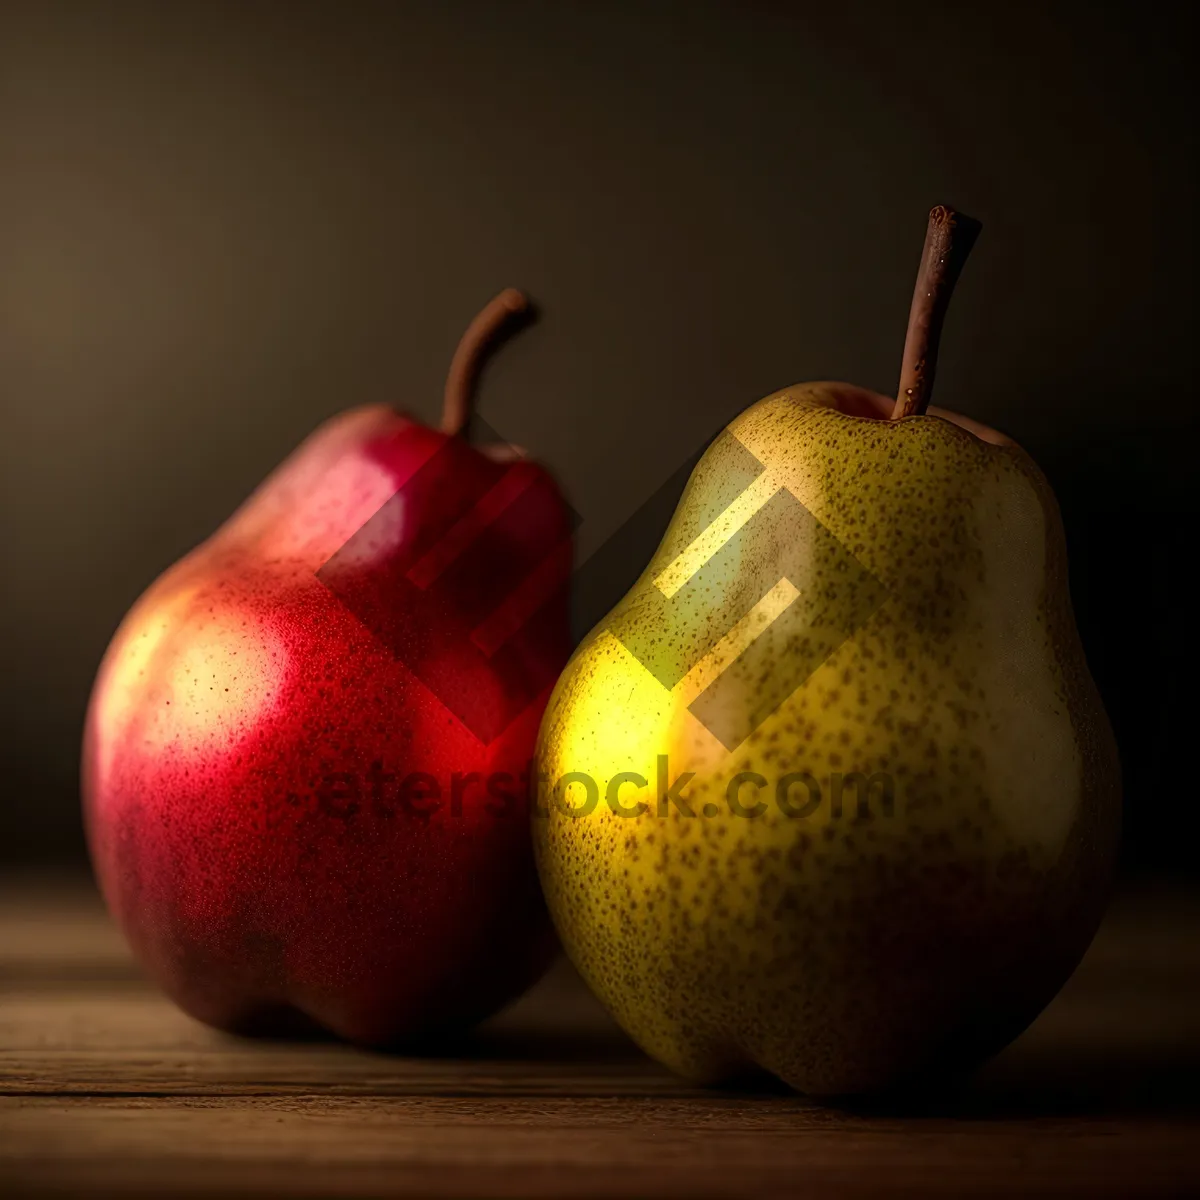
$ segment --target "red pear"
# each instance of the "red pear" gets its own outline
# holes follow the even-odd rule
[[[317,1025],[358,1043],[387,1044],[464,1027],[489,1014],[530,984],[554,947],[531,859],[527,772],[543,707],[570,650],[567,603],[572,528],[569,511],[549,474],[512,447],[474,448],[463,437],[474,372],[487,342],[526,302],[511,289],[491,302],[464,337],[447,382],[444,427],[436,431],[384,406],[346,412],[316,431],[211,538],[166,572],[133,607],[107,651],[91,698],[84,739],[83,796],[90,847],[103,895],[146,970],[190,1015],[231,1032],[278,1032]]]

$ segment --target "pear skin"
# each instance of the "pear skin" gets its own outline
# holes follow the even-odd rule
[[[1119,837],[1120,783],[1115,742],[1081,648],[1070,604],[1063,528],[1050,487],[1030,457],[1001,434],[939,410],[889,421],[893,400],[842,383],[797,385],[764,398],[738,417],[698,463],[658,551],[627,597],[579,646],[551,696],[538,737],[534,840],[540,875],[562,943],[587,982],[644,1050],[684,1076],[710,1082],[762,1067],[806,1094],[868,1093],[974,1065],[1024,1030],[1067,979],[1095,932],[1107,897]]]

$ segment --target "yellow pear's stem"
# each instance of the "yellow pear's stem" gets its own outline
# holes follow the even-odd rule
[[[453,357],[445,386],[441,428],[446,434],[457,435],[465,429],[470,416],[474,387],[484,355],[500,330],[513,316],[529,311],[529,299],[517,289],[509,288],[497,295],[473,320],[463,335]]]
[[[945,315],[958,277],[981,228],[981,222],[939,204],[930,213],[922,260],[915,287],[907,330],[898,395],[892,414],[893,420],[924,413],[929,405],[933,387],[939,342]]]

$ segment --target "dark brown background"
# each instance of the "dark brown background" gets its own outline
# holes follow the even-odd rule
[[[1021,7],[990,1],[953,10],[926,5],[306,4],[0,4],[0,520],[3,524],[0,859],[78,858],[77,745],[88,684],[122,612],[158,571],[207,534],[318,421],[349,405],[385,398],[432,419],[449,355],[466,320],[500,286],[521,285],[541,302],[544,319],[497,358],[480,401],[483,418],[555,468],[583,517],[582,554],[598,547],[719,424],[762,394],[801,379],[831,377],[892,389],[927,207],[945,200],[986,223],[950,319],[939,376],[939,401],[1006,430],[1036,455],[1057,488],[1069,527],[1076,603],[1091,663],[1118,731],[1126,768],[1130,863],[1191,868],[1194,621],[1180,566],[1195,547],[1194,451],[1185,437],[1194,409],[1195,149],[1182,14],[1162,5]],[[580,600],[591,612],[636,575],[644,550],[621,542]]]

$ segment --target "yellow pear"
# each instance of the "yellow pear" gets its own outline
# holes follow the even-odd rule
[[[714,1082],[760,1066],[811,1095],[863,1093],[970,1066],[1003,1046],[1030,1022],[1069,976],[1093,935],[1107,897],[1119,828],[1120,784],[1115,744],[1074,627],[1061,522],[1051,489],[1031,458],[1004,436],[928,404],[944,305],[978,226],[935,208],[911,317],[899,401],[841,383],[813,383],[780,390],[742,412],[699,461],[655,557],[624,600],[579,646],[547,706],[538,744],[535,844],[543,886],[565,949],[594,991],[644,1050],[687,1077]]]

